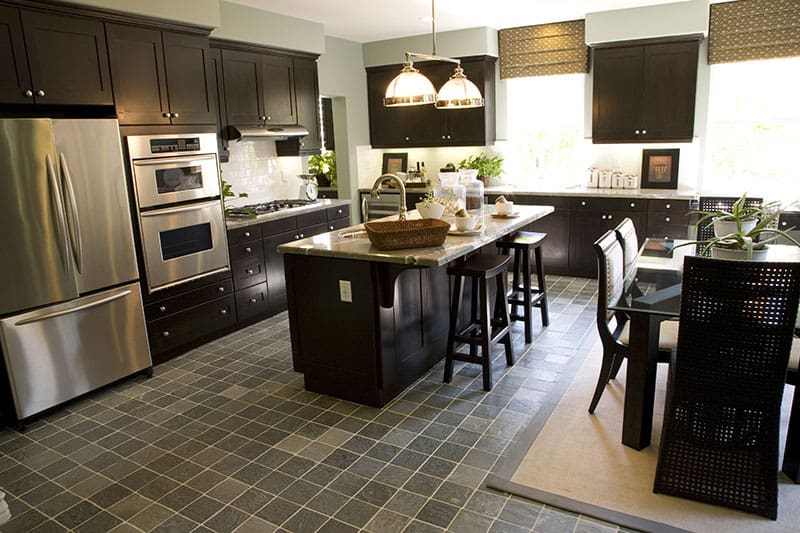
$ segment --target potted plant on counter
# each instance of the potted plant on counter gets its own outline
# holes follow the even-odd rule
[[[474,155],[470,156],[461,161],[458,166],[459,170],[464,169],[474,169],[478,171],[478,178],[483,182],[485,186],[489,186],[492,179],[497,179],[502,174],[503,170],[502,166],[504,159],[498,156],[488,156],[484,153]]]
[[[336,168],[336,159],[334,151],[328,151],[321,154],[316,154],[309,157],[309,173],[316,176],[318,184],[322,187],[337,187],[338,183]]]
[[[708,211],[698,210],[689,212],[690,215],[700,215],[695,225],[699,229],[702,224],[708,224],[710,220],[714,225],[714,236],[704,240],[689,241],[678,246],[693,244],[700,245],[703,255],[710,255],[715,258],[730,259],[763,259],[766,255],[768,243],[783,237],[800,248],[800,243],[787,233],[793,229],[781,230],[777,228],[777,219],[784,210],[779,201],[753,206],[746,206],[746,192],[735,202],[730,211]]]
[[[433,189],[429,189],[426,194],[422,199],[422,201],[416,203],[415,206],[420,215],[424,219],[440,219],[443,215],[445,208],[445,203],[442,198],[435,197]]]

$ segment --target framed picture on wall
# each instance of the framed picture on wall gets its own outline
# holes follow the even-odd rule
[[[407,168],[408,153],[384,153],[383,155],[382,174],[390,173],[405,172]]]
[[[678,177],[679,149],[643,149],[641,180],[641,188],[677,189],[678,183]]]

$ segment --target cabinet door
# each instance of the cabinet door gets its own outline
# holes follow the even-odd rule
[[[627,216],[633,221],[640,244],[644,241],[646,225],[646,212],[642,211],[637,212],[593,209],[582,211],[573,209],[571,217],[569,270],[571,275],[582,277],[597,278],[597,264],[593,244],[603,233],[617,226]]]
[[[386,89],[391,80],[400,72],[399,68],[371,70],[367,71],[369,117],[370,125],[370,141],[373,148],[407,147],[411,145],[410,112],[413,108],[409,107],[384,107],[383,102]]]
[[[486,94],[486,88],[485,78],[487,66],[491,66],[490,71],[494,72],[494,65],[482,60],[463,61],[462,66],[468,79],[479,88],[485,101],[485,107],[479,108],[452,110],[439,110],[438,112],[444,115],[446,122],[446,144],[460,146],[483,146],[494,141],[493,134],[491,139],[487,139],[487,114],[493,117],[493,94]],[[448,76],[452,74],[453,69],[449,68]]]
[[[684,42],[649,45],[644,48],[644,66],[642,103],[642,121],[643,137],[661,140],[678,140],[691,141],[693,134],[699,41]]]
[[[294,74],[296,93],[298,123],[308,129],[309,134],[300,140],[300,152],[318,152],[322,146],[320,135],[319,116],[319,97],[316,61],[309,59],[294,58]]]
[[[201,36],[163,32],[165,62],[167,75],[167,84],[170,108],[173,124],[216,124],[215,109],[212,97],[214,93],[210,84],[212,64],[210,60],[208,38]]]
[[[225,106],[225,95],[223,83],[222,62],[221,50],[217,48],[212,48],[209,52],[210,61],[212,66],[209,71],[209,81],[212,92],[212,102],[215,108],[215,115],[217,123],[216,133],[217,133],[218,155],[220,163],[225,163],[229,161],[229,149],[228,142],[222,133],[227,124],[224,112]]]
[[[293,70],[292,58],[287,56],[261,55],[263,102],[267,124],[297,124],[297,116],[295,104]]]
[[[531,231],[546,233],[547,238],[542,246],[542,255],[545,274],[554,274],[565,275],[569,273],[570,213],[569,209],[557,209],[529,226]]]
[[[7,103],[33,103],[33,95],[22,31],[19,10],[11,7],[0,6],[0,102]]]
[[[276,313],[286,309],[287,305],[286,298],[286,285],[284,267],[283,255],[276,250],[279,245],[296,239],[298,235],[298,230],[281,233],[264,238],[263,242],[267,280],[270,313]]]
[[[631,140],[636,136],[635,131],[641,128],[642,79],[643,47],[623,47],[621,48],[594,49],[593,86],[592,131],[593,141],[608,141]]]
[[[157,30],[114,24],[106,24],[112,78],[114,82],[114,95],[119,124],[169,124],[170,120],[161,32]]]
[[[262,124],[263,108],[261,92],[261,60],[259,55],[252,53],[222,49],[222,59],[227,123],[231,125],[255,125]]]
[[[22,10],[21,14],[31,73],[35,102],[42,104],[105,105],[112,105],[113,101],[104,28],[100,20]]]

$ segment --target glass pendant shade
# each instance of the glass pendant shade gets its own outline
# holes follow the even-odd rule
[[[457,66],[454,73],[442,87],[438,93],[435,103],[436,108],[443,109],[459,109],[483,107],[485,103],[479,89],[474,83],[467,79],[461,67]]]
[[[391,81],[387,87],[384,99],[384,106],[388,107],[421,105],[434,103],[436,100],[436,90],[428,78],[422,74],[414,67],[412,62],[408,61],[404,63],[402,71]]]

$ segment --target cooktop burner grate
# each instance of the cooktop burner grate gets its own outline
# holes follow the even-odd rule
[[[319,200],[297,199],[281,199],[268,202],[248,205],[241,207],[235,207],[226,209],[228,216],[250,216],[254,213],[258,215],[274,212],[293,207],[297,207],[315,204]]]

